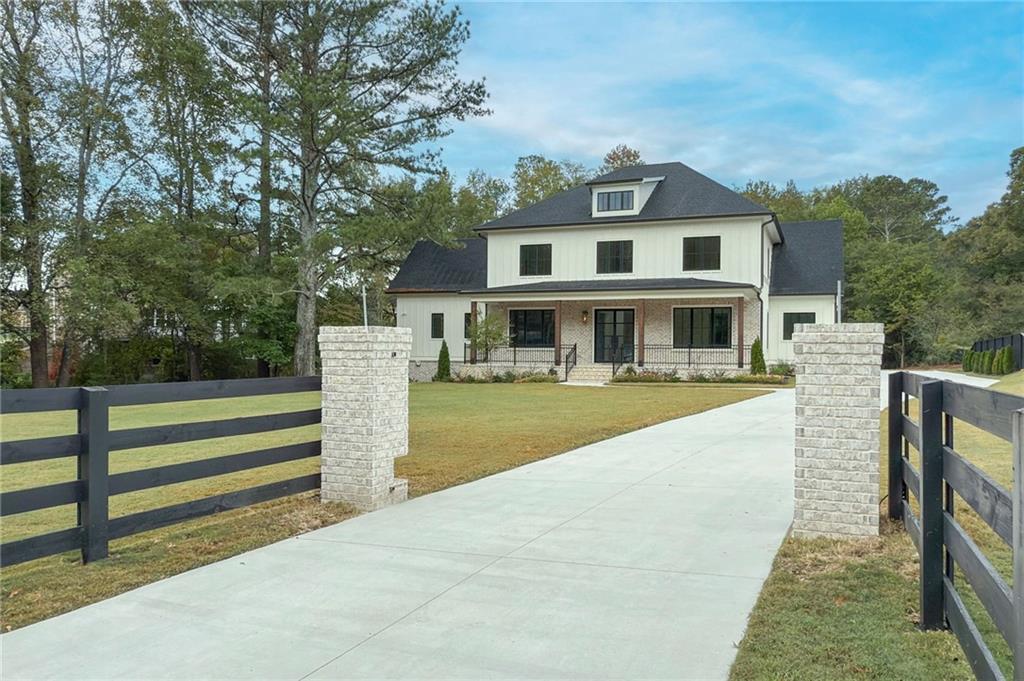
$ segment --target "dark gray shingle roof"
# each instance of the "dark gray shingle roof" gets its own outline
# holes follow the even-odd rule
[[[607,291],[650,290],[687,289],[747,288],[752,286],[746,283],[727,282],[689,278],[655,278],[651,279],[627,279],[583,280],[548,282],[534,282],[527,284],[505,286],[462,291],[466,293],[498,293]]]
[[[664,177],[652,193],[639,215],[607,218],[592,218],[591,213],[591,194],[589,185],[581,185],[477,227],[476,230],[485,230],[575,224],[596,224],[736,215],[768,215],[771,211],[681,163],[674,162],[624,168],[595,178],[590,184],[636,180],[646,177]]]
[[[462,248],[449,248],[430,241],[420,241],[413,248],[389,286],[388,292],[455,292],[466,289],[487,287],[487,241],[482,238],[459,239]]]
[[[780,229],[784,242],[774,246],[770,291],[770,295],[831,294],[836,293],[837,281],[844,279],[843,249],[843,226],[841,220],[780,223]]]

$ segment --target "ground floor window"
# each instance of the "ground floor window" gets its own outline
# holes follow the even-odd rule
[[[816,320],[816,314],[812,312],[796,312],[788,313],[783,313],[783,340],[792,340],[793,331],[796,324],[813,324]]]
[[[431,313],[431,339],[443,339],[444,335],[444,313]]]
[[[696,307],[692,308],[674,308],[673,313],[673,348],[681,348],[729,347],[731,343],[731,321],[732,309],[728,307]]]
[[[546,309],[524,309],[520,310],[509,310],[509,339],[512,344],[522,347],[554,347],[554,310]]]
[[[470,338],[472,323],[472,313],[464,313],[464,338]]]

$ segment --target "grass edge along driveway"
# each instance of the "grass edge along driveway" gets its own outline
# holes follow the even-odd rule
[[[748,388],[682,388],[674,390],[566,387],[548,384],[411,384],[410,389],[410,454],[396,461],[396,476],[408,478],[413,497],[460,484],[627,432],[765,394]],[[310,492],[175,525],[111,542],[109,559],[82,566],[76,552],[45,558],[5,569],[0,577],[0,624],[5,632],[92,603],[130,589],[356,515],[356,511],[343,504],[321,504],[318,495]],[[298,394],[120,408],[111,411],[112,429],[316,408],[319,404],[319,393]],[[320,463],[312,459],[125,495],[131,499],[112,498],[112,516],[165,505],[315,471]],[[130,470],[317,438],[317,426],[286,431],[111,453],[111,471]],[[0,416],[0,440],[60,434],[73,431],[73,414],[61,413]],[[72,506],[4,518],[0,536],[4,540],[61,527],[75,513]],[[0,488],[6,490],[56,482],[73,476],[74,464],[71,459],[43,467],[6,470]]]
[[[918,629],[918,555],[902,525],[882,518],[880,537],[860,540],[785,539],[753,612],[730,675],[731,681],[746,681],[755,679],[837,681],[841,679],[901,680],[934,679],[970,681],[974,677],[954,635],[947,631],[923,632]],[[954,424],[955,449],[1006,487],[1012,488],[1011,446],[1004,441],[958,420]],[[1012,550],[957,496],[955,503],[957,520],[1011,585],[1012,581]],[[959,570],[954,578],[967,607],[1007,678],[1011,677],[1012,654]],[[887,410],[880,413],[881,443],[880,500],[887,494]],[[1024,395],[1024,370],[1003,378],[991,389]],[[916,422],[916,401],[911,401],[912,417]],[[911,448],[911,458],[918,467],[915,450]]]

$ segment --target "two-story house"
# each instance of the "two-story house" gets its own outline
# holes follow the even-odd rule
[[[396,300],[397,324],[413,330],[411,377],[425,381],[433,374],[442,340],[447,340],[454,369],[535,370],[572,368],[570,378],[608,378],[622,365],[680,372],[749,371],[751,345],[760,336],[768,363],[792,360],[792,335],[794,324],[835,322],[843,269],[842,224],[838,221],[780,223],[772,212],[679,162],[623,168],[477,227],[476,235],[452,250],[430,242],[417,243],[389,287]],[[507,330],[508,342],[499,348],[479,348],[469,342],[471,319],[497,315]]]

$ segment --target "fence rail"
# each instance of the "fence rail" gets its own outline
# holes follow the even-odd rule
[[[105,387],[10,390],[0,391],[0,410],[5,414],[66,410],[78,411],[77,434],[6,442],[0,445],[0,465],[20,464],[73,456],[78,458],[78,480],[0,493],[0,517],[71,504],[78,504],[78,526],[0,544],[0,563],[3,567],[80,548],[84,562],[106,558],[110,540],[194,518],[319,488],[321,476],[317,473],[113,518],[109,517],[109,497],[321,455],[320,438],[306,442],[114,474],[109,473],[109,453],[113,451],[272,431],[320,423],[320,409],[190,423],[117,430],[109,430],[109,407],[236,397],[244,397],[320,390],[321,377],[302,377],[195,382],[191,383],[122,385]]]
[[[948,381],[933,380],[906,372],[895,372],[889,376],[888,509],[890,518],[902,520],[920,555],[920,596],[921,626],[925,629],[949,628],[956,636],[975,675],[979,679],[1005,678],[964,604],[954,580],[954,566],[958,567],[1014,654],[1014,680],[1024,681],[1024,398]],[[958,419],[1013,443],[1014,489],[1005,489],[954,449],[954,419]],[[954,497],[959,495],[1013,551],[1013,589],[1006,581],[955,518]],[[919,400],[919,421],[909,418],[910,397]],[[909,461],[910,446],[919,452],[921,464],[917,469]],[[910,504],[910,494],[916,499],[921,513],[915,515]]]
[[[512,344],[489,348],[477,348],[475,360],[472,356],[472,347],[471,343],[465,343],[464,348],[463,362],[468,363],[505,366],[556,366],[560,364],[564,355],[576,346],[567,345],[539,347],[535,346],[520,346]]]

